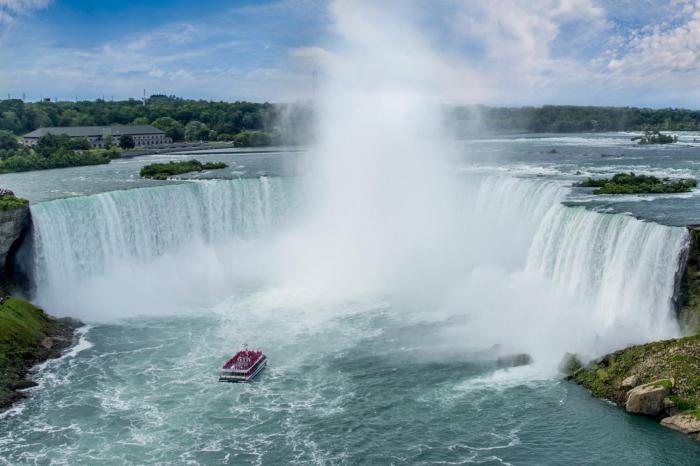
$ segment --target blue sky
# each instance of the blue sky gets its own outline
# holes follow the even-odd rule
[[[584,104],[700,107],[700,0],[378,0],[368,4],[366,0],[214,0],[208,1],[174,0],[139,1],[127,0],[0,0],[0,95],[20,96],[24,91],[32,101],[43,96],[73,99],[140,97],[141,92],[174,94],[185,97],[224,100],[286,101],[309,99],[313,70],[324,69],[324,62],[340,53],[338,47],[349,33],[339,31],[337,13],[329,5],[346,3],[357,10],[384,2],[393,13],[386,22],[406,22],[443,61],[456,64],[481,76],[483,92],[473,93],[468,100],[491,104]]]

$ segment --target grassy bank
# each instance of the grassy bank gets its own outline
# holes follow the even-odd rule
[[[689,337],[653,342],[624,349],[610,354],[584,368],[577,370],[573,375],[574,380],[588,389],[594,396],[607,399],[617,403],[623,403],[629,387],[622,383],[631,376],[636,378],[637,386],[661,380],[674,380],[673,392],[669,398],[681,412],[697,413],[696,407],[700,405],[700,334]]]
[[[27,372],[32,366],[49,358],[58,357],[63,349],[71,344],[74,330],[79,326],[79,322],[67,319],[55,319],[30,303],[21,299],[1,294],[0,313],[0,409],[5,408],[24,396],[14,390],[33,386],[32,382],[26,379]]]
[[[218,169],[222,169],[227,167],[226,163],[220,162],[203,163],[197,160],[193,159],[192,160],[176,162],[172,161],[165,163],[156,163],[147,165],[142,168],[140,172],[140,176],[146,178],[160,180],[164,180],[173,176],[193,172],[199,172],[205,170]]]

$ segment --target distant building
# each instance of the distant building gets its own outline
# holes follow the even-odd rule
[[[112,136],[112,144],[118,146],[121,135],[128,135],[132,137],[136,147],[145,147],[172,143],[172,139],[166,136],[164,132],[161,130],[149,125],[125,125],[123,126],[87,126],[65,127],[52,127],[40,128],[23,136],[23,141],[25,145],[32,146],[36,144],[40,138],[48,134],[59,135],[66,135],[72,138],[84,138],[88,140],[93,148],[104,148],[108,136]]]

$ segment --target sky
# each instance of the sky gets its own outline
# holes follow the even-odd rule
[[[62,100],[141,98],[142,94],[171,94],[187,98],[233,101],[238,100],[285,102],[307,100],[312,96],[314,70],[322,81],[330,62],[342,56],[344,44],[338,13],[344,9],[368,9],[354,13],[360,20],[354,27],[362,28],[362,14],[372,14],[370,4],[348,0],[153,0],[0,0],[0,97],[55,98]],[[455,103],[478,103],[490,105],[528,105],[561,104],[700,108],[700,0],[375,0],[387,12],[387,28],[408,27],[419,45],[430,51],[431,61],[414,64],[439,68],[442,97]],[[414,52],[406,46],[406,58]]]

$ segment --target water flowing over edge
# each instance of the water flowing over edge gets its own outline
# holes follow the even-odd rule
[[[272,247],[269,239],[287,230],[299,214],[304,194],[294,179],[265,177],[258,179],[204,181],[153,188],[144,188],[48,202],[33,206],[34,230],[33,261],[40,305],[67,313],[84,306],[83,318],[92,319],[87,307],[113,288],[123,288],[114,298],[114,310],[136,306],[134,302],[147,302],[140,308],[143,313],[160,306],[166,315],[179,298],[217,282],[223,291],[244,274],[254,273],[259,254],[283,249]],[[449,253],[458,258],[459,266],[449,273],[470,276],[463,287],[456,279],[456,287],[471,290],[469,283],[489,283],[497,295],[504,281],[516,283],[508,293],[526,293],[533,309],[523,310],[518,306],[500,313],[534,313],[534,319],[552,319],[562,325],[587,325],[593,337],[606,342],[592,351],[677,335],[671,300],[680,255],[687,242],[686,230],[643,221],[624,215],[611,215],[561,205],[568,188],[560,182],[504,176],[478,176],[465,182],[459,215],[464,234],[461,244],[452,244]],[[571,315],[545,315],[543,310],[553,300],[529,295],[529,289],[540,285],[531,281],[545,279],[547,291],[561,298],[550,312],[559,313],[566,307],[577,308]],[[484,270],[497,266],[507,275],[484,275]],[[284,264],[277,262],[259,275],[279,270]],[[243,248],[230,247],[229,241],[248,241]],[[150,295],[173,295],[171,302],[156,299]],[[509,303],[490,303],[495,307],[514,307]],[[479,299],[478,292],[462,300]],[[242,270],[230,272],[233,263]],[[485,295],[488,286],[477,291]],[[73,299],[84,294],[82,302]]]

